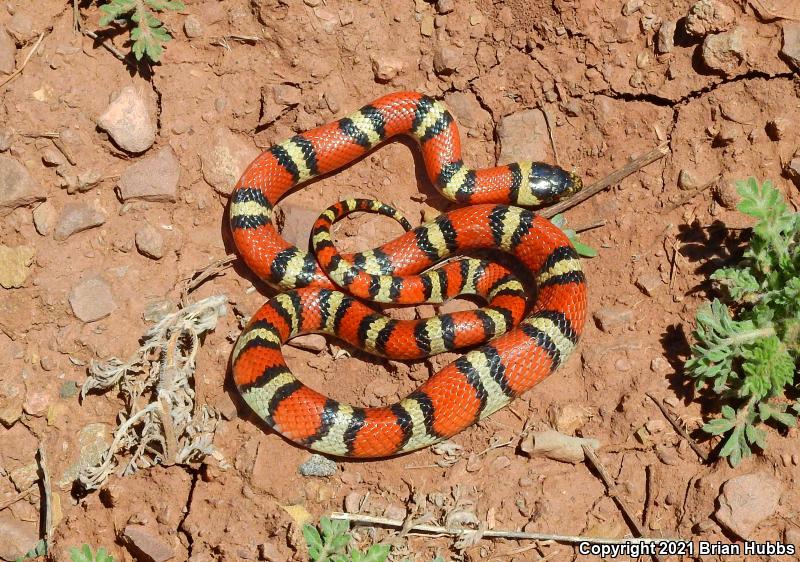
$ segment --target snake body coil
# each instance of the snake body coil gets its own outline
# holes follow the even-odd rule
[[[515,397],[534,386],[564,362],[578,341],[586,317],[586,287],[578,256],[564,233],[545,219],[524,208],[549,202],[581,189],[577,176],[546,164],[526,162],[475,170],[463,164],[456,122],[442,104],[418,93],[400,92],[382,97],[349,116],[293,137],[268,149],[248,167],[231,196],[230,222],[236,247],[247,265],[265,281],[286,291],[269,300],[253,317],[235,344],[232,356],[233,379],[247,404],[271,427],[297,443],[325,453],[354,457],[384,457],[421,448],[452,436],[509,403]],[[273,205],[294,186],[318,175],[336,171],[390,137],[407,133],[420,143],[429,179],[448,198],[468,206],[448,212],[376,249],[349,256],[337,253],[328,231],[333,221],[352,210],[371,210],[392,216],[393,209],[375,202],[354,200],[329,207],[316,223],[312,235],[317,257],[283,240],[272,223]],[[287,367],[279,347],[294,335],[312,332],[331,334],[371,353],[399,359],[417,358],[466,347],[498,337],[449,364],[404,399],[386,408],[360,408],[334,401],[302,384]],[[489,302],[485,308],[408,321],[390,319],[353,298],[394,303],[438,302],[465,292],[480,295]],[[536,283],[536,299],[527,315],[524,286],[504,266],[468,257],[425,271],[453,254],[481,248],[501,250],[512,255],[529,271]]]

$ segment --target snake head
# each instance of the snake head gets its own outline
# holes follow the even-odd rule
[[[569,172],[559,167],[544,163],[534,162],[528,164],[530,171],[528,175],[528,190],[519,190],[515,203],[524,206],[537,206],[551,203],[572,195],[582,189],[583,183],[581,179],[574,171]],[[526,167],[524,162],[519,164],[521,168]]]

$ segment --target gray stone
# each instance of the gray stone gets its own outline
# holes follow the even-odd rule
[[[445,96],[444,101],[455,117],[459,125],[467,129],[479,130],[485,125],[491,123],[491,115],[479,103],[476,96],[470,92],[452,92]]]
[[[165,251],[165,244],[164,239],[160,232],[153,226],[148,224],[137,230],[135,237],[135,241],[138,251],[143,255],[152,259],[157,260],[161,259],[164,255]]]
[[[98,126],[109,134],[117,146],[126,151],[133,153],[141,153],[150,148],[154,143],[157,130],[157,123],[142,93],[133,86],[127,86],[117,93],[97,121]]]
[[[9,35],[4,26],[0,26],[0,73],[5,74],[11,74],[15,69],[16,53],[17,51],[15,43],[11,36]]]
[[[723,528],[744,539],[752,538],[753,533],[758,526],[760,522],[772,516],[777,509],[783,489],[781,481],[765,473],[756,473],[732,478],[724,483],[721,494],[718,498],[719,506],[714,516]]]
[[[196,15],[190,14],[185,18],[184,23],[184,31],[185,35],[189,38],[197,38],[203,35],[203,26],[201,21]]]
[[[144,562],[164,562],[173,558],[175,555],[173,548],[169,543],[156,533],[151,531],[146,527],[142,525],[127,525],[123,532],[123,538],[128,549],[137,561]]]
[[[54,205],[50,201],[45,201],[35,208],[33,212],[33,222],[36,230],[40,235],[45,236],[49,235],[52,231],[56,220],[57,212]]]
[[[439,45],[434,53],[433,62],[434,69],[437,74],[446,75],[452,74],[460,67],[462,60],[462,51],[457,47],[450,45]]]
[[[654,272],[652,273],[644,273],[638,277],[635,283],[638,288],[647,295],[652,297],[659,288],[663,286],[663,282],[660,275]]]
[[[387,83],[399,75],[402,71],[404,67],[403,61],[396,56],[386,53],[379,53],[371,57],[371,63],[374,76],[376,80],[381,83]]]
[[[633,311],[627,308],[618,306],[611,306],[601,308],[594,312],[593,316],[598,327],[602,331],[607,332],[623,328],[632,323],[633,319]]]
[[[15,208],[28,205],[45,199],[41,186],[32,177],[25,166],[12,157],[0,155],[0,216],[8,213]]]
[[[259,154],[258,150],[251,144],[244,141],[228,129],[221,127],[214,131],[212,140],[204,151],[200,154],[203,176],[206,182],[222,195],[229,195],[246,168]]]
[[[11,146],[11,141],[13,133],[11,129],[6,127],[2,127],[4,128],[0,128],[0,152],[4,152],[8,150]]]
[[[87,323],[97,321],[110,315],[117,307],[109,284],[101,276],[91,276],[81,280],[70,292],[69,301],[74,315],[82,321]]]
[[[298,471],[302,476],[329,477],[338,473],[338,465],[332,460],[318,454],[312,454],[308,459],[299,466]]]
[[[629,16],[634,13],[639,11],[642,7],[644,3],[644,0],[628,0],[623,4],[622,11],[623,16]]]
[[[677,26],[676,22],[671,20],[666,20],[661,25],[656,35],[655,44],[655,49],[658,54],[664,54],[670,52],[674,47],[674,38]]]
[[[439,14],[446,14],[452,12],[455,8],[455,0],[438,0],[436,4],[436,9]]]
[[[699,37],[703,37],[712,33],[718,33],[730,29],[735,22],[736,14],[734,10],[726,4],[718,0],[698,0],[690,9],[686,19],[686,31],[690,34]]]
[[[154,154],[130,166],[123,171],[118,184],[121,198],[125,201],[134,199],[158,202],[174,202],[177,197],[177,187],[180,176],[180,165],[171,148],[168,146],[161,149]]]
[[[782,47],[780,53],[796,71],[800,71],[800,22],[784,22],[782,30]]]
[[[24,558],[25,554],[34,548],[39,539],[38,534],[38,526],[36,522],[22,521],[15,519],[9,510],[0,512],[0,559],[5,560],[20,560]]]
[[[744,30],[738,27],[727,32],[705,36],[701,51],[703,61],[709,69],[724,75],[730,75],[744,62],[746,53],[743,38]]]
[[[289,84],[278,84],[273,87],[273,96],[276,102],[281,105],[293,107],[298,105],[302,99],[302,91],[296,86]]]
[[[499,161],[500,164],[520,161],[549,161],[550,144],[546,121],[543,112],[537,109],[530,109],[517,112],[502,118],[498,127],[498,134],[501,146]]]
[[[306,334],[293,338],[288,344],[298,348],[313,352],[321,352],[327,348],[327,343],[325,337],[319,334]]]
[[[65,240],[74,234],[82,231],[102,225],[106,220],[106,213],[95,203],[88,204],[83,202],[71,202],[66,204],[62,210],[59,220],[54,230],[54,238],[59,241]]]
[[[800,188],[800,153],[798,153],[786,164],[785,171],[786,175],[793,181],[796,187]]]
[[[0,244],[0,286],[7,288],[17,288],[22,287],[29,273],[29,269],[32,263],[35,250],[32,246],[24,246],[10,247]]]
[[[41,154],[43,163],[47,166],[54,167],[60,166],[66,164],[66,160],[62,153],[58,150],[52,147],[48,147],[43,149]]]

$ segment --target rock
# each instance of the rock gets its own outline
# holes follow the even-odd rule
[[[177,187],[180,176],[180,165],[171,148],[167,146],[161,149],[153,155],[127,167],[123,172],[118,183],[120,195],[124,202],[132,199],[159,202],[175,202],[177,197]]]
[[[591,417],[591,411],[586,407],[570,403],[553,410],[549,411],[549,418],[552,425],[558,432],[569,435],[573,435],[577,429],[581,428]]]
[[[10,427],[19,420],[22,414],[24,397],[24,389],[21,385],[13,384],[7,384],[0,388],[0,422],[6,427]]]
[[[671,20],[666,20],[661,25],[656,35],[655,44],[655,49],[658,54],[664,54],[670,52],[674,47],[674,39],[677,26],[676,22]]]
[[[462,51],[457,47],[450,45],[439,45],[434,53],[433,62],[434,69],[437,74],[448,75],[456,71],[460,67],[462,56]]]
[[[184,31],[185,35],[189,38],[197,38],[203,36],[203,26],[201,20],[196,16],[192,14],[185,17],[184,24]]]
[[[61,152],[56,149],[51,147],[46,147],[42,152],[42,160],[45,165],[51,167],[55,167],[60,166],[66,164],[66,160]]]
[[[793,526],[787,525],[784,532],[784,543],[795,545],[796,547],[800,546],[800,530]]]
[[[702,46],[702,59],[708,68],[724,75],[730,75],[744,62],[746,53],[743,38],[743,29],[738,27],[730,31],[722,33],[706,36]]]
[[[62,210],[58,223],[55,227],[54,232],[54,238],[58,241],[62,241],[74,234],[82,231],[102,225],[106,220],[106,214],[96,203],[90,204],[82,202],[71,202],[66,204]]]
[[[434,32],[434,20],[433,16],[429,15],[424,15],[420,23],[420,33],[425,37],[431,37]]]
[[[644,3],[644,0],[628,0],[623,4],[622,11],[623,16],[629,16],[639,11],[642,7]]]
[[[56,220],[57,212],[54,205],[50,201],[45,201],[35,208],[33,212],[33,220],[36,231],[43,236],[49,235],[52,231]]]
[[[400,74],[404,68],[404,64],[402,60],[390,54],[383,53],[378,55],[371,55],[372,70],[376,80],[381,83],[387,83]]]
[[[476,96],[470,92],[453,92],[448,94],[444,97],[444,101],[455,117],[460,127],[480,131],[484,125],[491,123],[491,115],[479,103]]]
[[[656,273],[644,273],[638,277],[635,283],[638,288],[647,295],[652,297],[657,290],[664,285],[660,275]]]
[[[782,30],[782,47],[780,53],[796,71],[800,71],[800,22],[784,22]]]
[[[260,559],[266,562],[282,562],[288,559],[288,556],[282,553],[278,547],[271,543],[263,543],[258,546],[259,555]]]
[[[110,286],[101,276],[91,276],[81,280],[78,284],[73,287],[69,295],[69,302],[74,315],[85,323],[93,322],[109,316],[116,308],[116,304]]]
[[[303,476],[328,477],[335,475],[338,471],[338,465],[332,460],[318,454],[312,454],[309,458],[300,465],[298,469],[298,473]]]
[[[679,173],[678,180],[678,186],[680,189],[689,191],[698,189],[702,185],[693,172],[687,169],[681,169]]]
[[[765,129],[769,138],[774,141],[779,141],[784,138],[791,125],[790,121],[783,117],[777,117],[767,122]]]
[[[726,31],[734,25],[736,17],[735,11],[728,5],[718,0],[698,0],[690,9],[685,21],[685,26],[688,33],[697,37],[703,37],[709,34]]]
[[[157,130],[157,124],[142,93],[133,86],[127,86],[115,95],[105,110],[97,120],[98,126],[109,134],[115,144],[125,151],[133,153],[141,153],[150,148],[154,143]]]
[[[229,195],[246,168],[260,153],[251,143],[246,143],[226,128],[217,128],[213,134],[213,139],[206,151],[200,154],[203,175],[206,182],[223,195]]]
[[[363,494],[357,491],[352,491],[345,496],[344,503],[345,510],[349,513],[358,513],[360,510],[362,502],[364,498]]]
[[[0,559],[5,560],[21,560],[25,558],[26,553],[34,548],[39,539],[38,534],[38,526],[36,522],[20,521],[14,518],[9,510],[0,512]]]
[[[28,205],[45,199],[41,186],[32,177],[25,166],[12,157],[0,155],[0,215],[6,214],[15,208]]]
[[[128,549],[137,561],[144,562],[162,562],[172,559],[175,555],[174,551],[171,545],[157,534],[149,530],[144,525],[127,525],[123,532],[123,538]]]
[[[787,164],[785,168],[785,172],[788,177],[793,181],[796,186],[800,189],[800,154],[796,154]]]
[[[273,87],[273,97],[278,104],[291,107],[297,106],[302,101],[302,91],[296,86],[289,84],[278,84]]]
[[[15,42],[6,30],[4,26],[0,26],[0,73],[5,74],[9,74],[14,73],[16,61],[16,53],[17,51]]]
[[[4,245],[0,245],[0,285],[6,289],[22,287],[29,272],[29,268],[32,263],[35,252],[34,248],[30,246],[9,247]]]
[[[275,221],[278,227],[278,231],[284,239],[302,249],[308,249],[310,236],[313,225],[320,214],[320,210],[298,205],[288,204],[283,204],[279,207],[276,207],[275,214]]]
[[[663,356],[659,356],[652,359],[650,365],[651,371],[657,374],[661,375],[665,375],[671,372],[672,368],[667,360]]]
[[[33,20],[29,12],[24,10],[18,10],[13,15],[7,26],[7,31],[15,40],[19,44],[27,43],[34,39],[39,32],[39,29],[35,28]]]
[[[745,540],[752,537],[753,532],[761,521],[772,516],[777,510],[783,487],[781,481],[765,473],[756,473],[732,478],[724,483],[722,490],[722,494],[718,497],[719,507],[715,513],[715,518],[724,528]]]
[[[724,208],[732,210],[736,208],[741,199],[734,186],[731,182],[727,181],[722,177],[712,188],[712,192],[716,199]]]
[[[455,0],[438,0],[436,3],[436,9],[439,14],[446,14],[452,12],[455,8]]]
[[[51,397],[47,392],[29,391],[26,396],[26,399],[23,405],[23,410],[29,415],[39,417],[45,413],[51,402]]]
[[[537,109],[530,109],[517,112],[502,118],[498,127],[498,134],[501,145],[499,164],[519,161],[548,161],[550,147],[546,121],[543,113]]]
[[[96,466],[101,462],[112,442],[112,429],[109,425],[101,423],[90,423],[83,427],[78,434],[77,454],[72,453],[77,457],[75,461],[65,469],[57,484],[63,488],[70,486],[78,476],[80,472],[89,467]],[[109,486],[116,486],[112,482]]]
[[[11,141],[13,133],[10,128],[5,127],[0,129],[0,152],[4,152],[8,150],[11,146]]]
[[[325,337],[319,334],[306,334],[293,338],[288,344],[298,348],[313,352],[321,352],[327,348],[327,343]]]
[[[165,249],[165,245],[163,237],[159,231],[153,226],[147,224],[135,232],[135,243],[137,248],[142,255],[157,260],[161,259],[164,255]]]
[[[608,332],[626,327],[633,321],[633,311],[627,308],[615,306],[601,308],[595,311],[593,315],[595,321],[599,329],[604,332]]]

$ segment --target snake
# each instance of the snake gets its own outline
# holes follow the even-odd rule
[[[500,409],[544,379],[565,362],[575,348],[584,327],[587,307],[587,283],[576,249],[562,230],[532,210],[575,193],[583,187],[579,175],[547,163],[523,161],[475,170],[463,162],[457,123],[443,103],[429,96],[411,91],[386,94],[343,118],[295,135],[266,149],[245,170],[231,193],[228,212],[233,241],[242,260],[258,277],[278,291],[249,320],[230,353],[234,385],[245,403],[267,426],[297,445],[336,457],[383,458],[418,450],[448,439]],[[412,137],[420,148],[428,178],[441,195],[460,205],[415,228],[394,208],[377,200],[349,199],[323,210],[311,231],[312,253],[283,239],[273,219],[275,207],[282,197],[313,178],[337,172],[397,135]],[[289,339],[308,333],[328,334],[366,352],[393,359],[416,359],[459,349],[466,351],[396,403],[380,407],[361,407],[340,402],[309,387],[292,374],[280,349]],[[355,211],[373,211],[399,220],[406,232],[378,248],[353,254],[340,254],[333,241],[330,228],[335,221]],[[410,320],[392,319],[369,303],[413,304],[442,302],[459,294],[477,295],[487,303],[481,308]],[[524,275],[496,260],[464,255],[480,253],[508,253]]]

